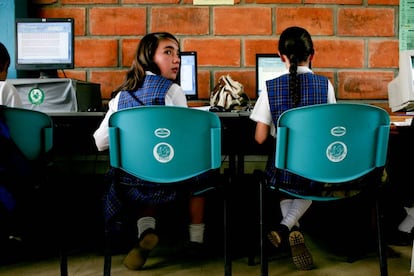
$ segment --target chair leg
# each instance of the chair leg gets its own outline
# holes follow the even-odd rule
[[[60,268],[61,276],[68,276],[67,258],[66,250],[63,248],[61,248],[60,251]]]
[[[232,264],[230,247],[231,241],[230,243],[230,238],[229,215],[230,211],[229,210],[230,203],[229,202],[229,191],[228,193],[229,187],[227,186],[231,185],[231,178],[230,176],[228,185],[224,185],[224,275],[227,276],[231,276],[232,274]]]
[[[259,185],[259,190],[260,196],[259,194],[260,208],[260,254],[261,272],[261,276],[267,276],[268,274],[268,261],[266,253],[266,246],[265,227],[264,222],[265,212],[264,207],[265,209],[265,202],[264,197],[265,199],[264,190],[264,185],[263,180],[260,180]]]
[[[106,276],[110,276],[111,274],[111,268],[112,256],[110,244],[110,234],[108,229],[105,230],[104,245],[104,271],[103,275]]]
[[[382,230],[383,232],[382,223],[382,212],[380,204],[380,198],[379,200],[377,196],[376,203],[376,211],[377,231],[378,247],[378,251],[380,266],[380,270],[381,276],[387,276],[388,274],[386,245],[383,239],[383,235]]]

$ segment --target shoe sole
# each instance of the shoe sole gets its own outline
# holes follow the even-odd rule
[[[138,246],[131,249],[127,256],[125,258],[123,262],[123,263],[128,269],[133,270],[141,270],[144,265],[151,251],[158,243],[159,239],[157,235],[153,233],[147,233],[140,241]]]
[[[314,268],[313,259],[305,244],[304,238],[301,232],[297,231],[292,231],[289,235],[289,242],[291,250],[292,259],[298,270],[310,270]]]
[[[274,231],[270,231],[268,235],[268,238],[271,243],[277,248],[279,247],[282,241],[281,237],[278,232]]]

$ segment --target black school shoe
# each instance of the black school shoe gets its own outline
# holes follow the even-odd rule
[[[287,246],[288,242],[289,230],[287,226],[282,224],[280,224],[274,229],[269,231],[267,236],[272,245],[277,248],[283,248]]]

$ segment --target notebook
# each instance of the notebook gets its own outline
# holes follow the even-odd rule
[[[193,51],[185,51],[181,53],[181,60],[180,71],[178,77],[178,82],[183,89],[186,96],[187,100],[198,100],[198,92],[197,69],[197,52]]]
[[[281,75],[282,73],[286,71],[286,67],[284,62],[282,62],[281,58],[278,54],[274,53],[257,53],[256,56],[256,97],[258,98],[261,92],[265,89],[266,81],[277,77]]]

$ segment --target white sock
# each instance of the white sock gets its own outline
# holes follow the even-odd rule
[[[283,217],[285,217],[286,216],[288,212],[291,207],[291,205],[293,201],[293,199],[284,199],[280,201],[280,205],[282,216]]]
[[[138,231],[138,238],[140,238],[141,234],[146,230],[151,228],[154,229],[155,229],[156,221],[154,217],[141,217],[143,218],[138,219],[137,223]]]
[[[414,207],[410,207],[412,208],[405,208],[407,212],[407,215],[405,219],[399,224],[398,229],[403,232],[410,233],[414,226]]]
[[[282,218],[286,217],[286,216],[288,212],[291,208],[293,201],[293,199],[284,199],[280,201],[280,205],[282,216]],[[295,225],[295,226],[299,227],[299,223],[298,221]]]
[[[293,226],[297,224],[299,220],[307,210],[310,206],[312,202],[311,200],[298,199],[294,199],[291,205],[291,207],[283,218],[281,222],[281,224],[285,225],[291,230]]]
[[[189,227],[189,238],[191,242],[203,243],[205,241],[203,240],[204,236],[205,224],[203,223],[199,223],[201,224],[190,224]]]

